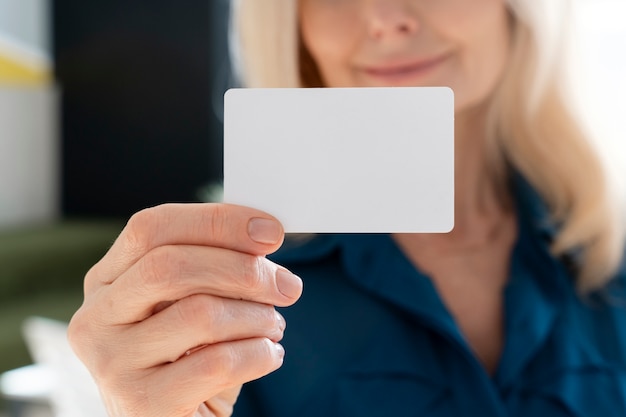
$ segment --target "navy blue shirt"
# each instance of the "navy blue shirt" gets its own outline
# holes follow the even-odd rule
[[[510,275],[504,294],[505,345],[497,371],[490,376],[474,356],[428,277],[417,270],[387,235],[319,235],[305,243],[289,242],[271,258],[302,277],[305,285],[302,299],[292,307],[280,311],[289,323],[283,343],[287,353],[283,367],[269,376],[245,385],[235,409],[235,416],[275,417],[474,416],[490,417],[519,416],[626,416],[626,268],[622,268],[613,282],[601,293],[582,298],[575,293],[571,264],[550,256],[549,246],[556,229],[548,222],[548,213],[536,193],[521,180],[516,186],[518,221],[518,238],[511,258]]]

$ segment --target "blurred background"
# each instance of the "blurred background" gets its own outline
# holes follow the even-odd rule
[[[23,321],[30,316],[42,316],[66,322],[82,302],[82,280],[86,271],[103,255],[131,214],[143,208],[165,202],[207,201],[212,185],[222,182],[222,93],[230,86],[226,44],[228,0],[153,0],[149,2],[132,0],[0,0],[0,374],[32,363],[33,352],[28,350],[23,333]],[[15,375],[10,373],[0,380],[0,413],[25,413],[26,404],[15,390]],[[37,398],[46,394],[27,377],[25,390]],[[43,384],[46,376],[35,375]]]
[[[169,0],[0,0],[0,375],[0,415],[50,415],[50,409],[46,399],[50,383],[43,374],[15,374],[14,370],[46,357],[32,345],[52,344],[24,334],[23,320],[34,315],[67,322],[82,300],[82,280],[86,270],[102,256],[132,212],[164,202],[206,201],[222,178],[222,95],[231,84],[227,55],[227,28],[228,0],[188,0],[180,3]],[[626,191],[626,76],[626,0],[575,0],[573,49],[578,57],[574,62],[576,94],[584,104],[584,116],[600,140],[598,145],[616,178],[619,190]]]

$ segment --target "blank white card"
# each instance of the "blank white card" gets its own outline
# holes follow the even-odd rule
[[[281,221],[286,232],[310,233],[449,232],[454,226],[454,97],[451,89],[444,87],[416,87],[410,88],[242,89],[230,89],[225,96],[224,155],[224,202],[253,207],[270,213]]]

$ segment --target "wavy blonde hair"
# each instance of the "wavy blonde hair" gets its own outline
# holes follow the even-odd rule
[[[584,128],[571,105],[571,98],[567,94],[565,66],[566,26],[570,5],[568,0],[507,0],[513,20],[510,62],[491,102],[488,124],[488,146],[495,170],[507,164],[522,174],[543,197],[549,206],[553,220],[561,226],[552,247],[555,257],[570,252],[577,253],[579,263],[577,285],[582,293],[603,287],[616,271],[623,255],[624,235],[617,200],[613,198],[606,171]],[[236,74],[246,87],[316,87],[322,84],[310,56],[302,44],[299,36],[297,0],[233,0],[231,51]]]

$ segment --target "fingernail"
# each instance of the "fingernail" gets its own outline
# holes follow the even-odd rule
[[[248,224],[248,233],[251,239],[259,243],[266,244],[277,244],[282,237],[282,229],[279,223],[274,220],[262,218],[252,218]]]
[[[275,343],[274,346],[277,352],[280,359],[283,359],[285,355],[285,351],[284,347],[280,344],[279,343]]]
[[[276,273],[276,283],[279,290],[283,295],[289,298],[293,299],[298,298],[301,294],[303,285],[302,281],[299,277],[284,269],[278,269]]]
[[[281,332],[285,330],[286,328],[286,322],[283,316],[277,311],[275,311],[276,319],[278,327]]]

